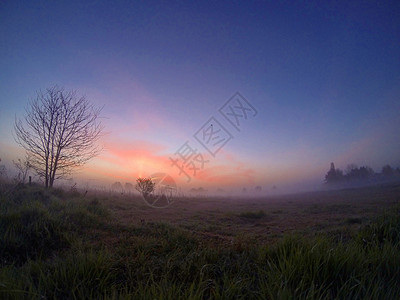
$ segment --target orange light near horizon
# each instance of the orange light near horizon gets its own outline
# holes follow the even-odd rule
[[[188,183],[187,178],[178,168],[171,167],[170,155],[161,153],[166,148],[161,145],[155,145],[145,141],[138,141],[130,143],[112,141],[107,146],[107,151],[96,159],[97,163],[91,166],[91,177],[102,174],[100,175],[104,178],[108,177],[109,181],[118,181],[135,182],[138,177],[149,177],[157,173],[165,173],[170,175],[179,186],[201,186],[205,187],[218,186],[225,187],[241,185],[251,185],[255,184],[255,177],[256,173],[254,169],[246,166],[243,162],[237,159],[233,154],[227,153],[221,155],[219,160],[211,164],[202,170],[198,170],[196,175],[190,174],[192,179]]]

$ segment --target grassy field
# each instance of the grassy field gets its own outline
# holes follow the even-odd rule
[[[6,185],[0,192],[0,299],[398,299],[400,293],[400,185],[393,184],[368,188],[298,194],[253,199],[203,198],[179,198],[170,206],[164,209],[154,209],[146,205],[140,197],[121,195],[67,192],[58,189],[46,190],[39,187],[21,186],[11,190]]]

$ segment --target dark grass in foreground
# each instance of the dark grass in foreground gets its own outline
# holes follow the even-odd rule
[[[0,194],[0,299],[219,299],[398,299],[400,292],[400,206],[395,206],[369,224],[365,225],[347,241],[340,241],[327,234],[320,234],[312,239],[294,235],[288,236],[272,245],[260,245],[246,238],[236,240],[231,244],[217,244],[198,237],[190,231],[165,223],[148,223],[142,226],[125,226],[117,222],[102,205],[102,199],[92,198],[87,199],[77,194],[69,194],[59,190],[48,191],[35,187],[20,187],[10,195]],[[243,212],[241,218],[264,218],[265,211]],[[359,220],[348,220],[352,223]]]

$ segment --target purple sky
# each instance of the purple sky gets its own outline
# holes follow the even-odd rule
[[[34,98],[37,90],[57,85],[76,90],[96,105],[103,106],[103,120],[107,133],[102,140],[105,151],[76,176],[93,184],[108,184],[115,181],[134,182],[137,176],[149,176],[156,172],[170,173],[180,186],[234,189],[259,185],[268,190],[273,184],[283,188],[298,187],[310,188],[320,185],[332,160],[340,169],[351,163],[370,166],[378,172],[385,163],[400,167],[400,1],[350,1],[336,1],[329,4],[256,1],[164,2],[140,1],[1,1],[0,8],[0,155],[3,164],[23,155],[12,137],[14,116],[22,117],[29,99]],[[233,137],[213,158],[193,136],[213,115]],[[186,141],[208,161],[188,182],[170,160]],[[257,110],[257,115],[241,121],[239,133],[218,111],[237,91]]]

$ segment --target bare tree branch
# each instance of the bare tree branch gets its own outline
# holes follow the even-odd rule
[[[31,166],[40,177],[44,179],[45,187],[52,187],[55,180],[70,174],[75,169],[83,165],[98,154],[101,150],[96,144],[102,133],[103,127],[98,119],[102,108],[96,108],[87,101],[85,97],[78,97],[75,91],[66,91],[62,88],[56,86],[45,90],[45,92],[39,91],[36,98],[30,102],[26,110],[23,123],[20,119],[15,119],[15,127],[16,140],[27,152],[30,158]]]
[[[14,165],[17,169],[18,170],[18,174],[16,178],[17,182],[20,183],[25,184],[26,178],[28,174],[28,172],[31,167],[30,159],[29,155],[26,155],[24,159],[21,160],[20,158],[16,161],[13,160]]]
[[[136,181],[136,185],[135,188],[144,196],[142,197],[146,197],[154,191],[155,185],[151,178],[139,177]]]

